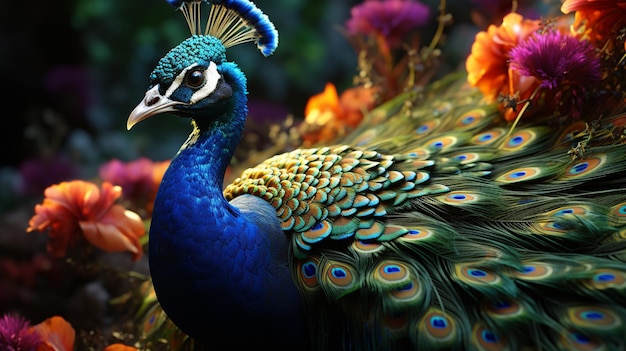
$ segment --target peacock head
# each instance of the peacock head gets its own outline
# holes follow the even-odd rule
[[[252,3],[246,0],[165,0],[182,12],[193,35],[174,48],[160,60],[150,76],[151,84],[144,98],[131,113],[127,121],[127,128],[131,129],[135,124],[152,116],[166,112],[171,112],[180,116],[197,116],[219,112],[236,91],[245,94],[245,77],[234,64],[226,61],[226,48],[245,42],[254,41],[263,55],[268,56],[276,49],[278,42],[278,35],[274,26],[264,14]],[[205,30],[200,29],[202,6],[210,6],[209,19]]]
[[[232,96],[233,88],[242,90],[245,83],[245,77],[237,71],[225,78],[222,66],[226,61],[224,46],[219,39],[211,36],[194,35],[174,48],[160,60],[150,76],[150,86],[144,98],[131,113],[127,122],[128,130],[137,123],[149,117],[166,112],[170,112],[180,116],[196,116],[211,109]]]

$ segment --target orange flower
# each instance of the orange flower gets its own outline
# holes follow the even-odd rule
[[[620,28],[626,25],[626,0],[565,0],[561,7],[561,11],[565,14],[576,11],[575,18],[574,29],[582,29],[582,37],[593,42],[598,46],[607,41],[607,39],[615,37],[620,34]]]
[[[344,111],[343,119],[349,127],[357,127],[363,118],[363,112],[371,110],[374,106],[376,101],[376,88],[366,88],[357,86],[345,90],[340,96],[340,104]]]
[[[152,181],[154,192],[155,193],[157,191],[165,172],[169,166],[171,162],[172,161],[169,160],[165,161],[157,162],[153,163],[152,174]]]
[[[626,9],[626,0],[565,0],[561,7],[561,11],[566,14],[575,11],[605,11],[607,12],[613,10],[622,9]]]
[[[320,114],[329,113],[336,116],[342,114],[343,112],[339,103],[339,97],[335,85],[332,83],[327,83],[323,92],[310,97],[305,107],[305,119],[310,123],[315,123],[320,121],[320,115],[314,115],[314,112]],[[328,122],[323,117],[321,120],[323,123]]]
[[[355,87],[347,89],[339,96],[333,83],[327,83],[323,92],[312,96],[308,101],[305,107],[305,121],[301,127],[301,134],[304,140],[304,146],[310,146],[319,142],[325,142],[330,141],[346,133],[348,129],[356,127],[361,121],[363,117],[363,112],[370,110],[374,107],[375,102],[376,88]]]
[[[169,166],[172,160],[166,160],[168,161],[154,162],[152,168],[152,186],[153,190],[149,201],[146,206],[146,210],[149,215],[151,215],[153,210],[154,205],[154,201],[159,187],[165,172]]]
[[[103,351],[137,351],[137,348],[129,346],[123,345],[125,344],[115,343],[117,344],[112,344],[106,347],[105,347]]]
[[[537,30],[540,24],[539,20],[529,20],[516,13],[510,13],[504,17],[501,26],[490,25],[487,31],[482,31],[477,34],[469,56],[466,61],[466,67],[468,74],[468,81],[472,86],[476,86],[484,94],[487,101],[494,102],[500,96],[510,97],[514,96],[519,100],[527,99],[538,85],[538,81],[532,77],[523,77],[509,67],[509,52],[521,42]],[[517,113],[511,109],[506,109],[505,118],[510,121],[515,119]]]
[[[138,239],[145,234],[145,229],[141,218],[135,213],[126,209],[122,206],[114,203],[121,195],[122,188],[104,181],[101,192],[95,184],[79,180],[69,182],[64,182],[49,187],[44,191],[45,198],[42,204],[35,205],[35,214],[30,220],[27,232],[48,230],[49,234],[48,250],[52,256],[61,257],[66,255],[68,247],[75,245],[81,237],[85,239],[91,244],[106,251],[128,251],[133,253],[133,260],[139,259],[142,254],[142,247]]]
[[[56,316],[49,318],[31,328],[35,332],[40,335],[42,341],[37,347],[36,351],[71,351],[74,349],[75,337],[75,330],[65,319],[59,316]]]

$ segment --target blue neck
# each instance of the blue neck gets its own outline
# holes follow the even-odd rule
[[[163,178],[155,203],[150,233],[149,256],[151,273],[159,301],[170,318],[185,332],[197,338],[207,336],[214,342],[220,338],[229,338],[252,333],[258,338],[284,338],[283,332],[301,340],[303,327],[298,295],[290,275],[287,256],[288,240],[282,231],[272,206],[258,198],[244,197],[239,201],[238,208],[228,203],[222,196],[222,183],[225,170],[239,141],[245,122],[246,109],[245,92],[235,92],[231,99],[239,109],[229,109],[231,114],[215,117],[206,125],[194,122],[194,130],[172,162]],[[248,329],[243,334],[241,328]]]

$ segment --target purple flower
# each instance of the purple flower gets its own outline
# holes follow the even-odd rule
[[[31,196],[40,196],[44,189],[53,184],[66,180],[72,179],[77,177],[79,173],[78,169],[66,155],[62,154],[56,154],[45,157],[37,157],[23,161],[19,166],[19,171],[22,178],[22,183],[18,190],[21,194]]]
[[[539,88],[543,88],[546,103],[554,109],[564,115],[569,115],[575,119],[580,117],[582,109],[591,96],[591,90],[601,81],[600,61],[596,54],[594,47],[587,41],[582,41],[572,36],[555,31],[550,31],[542,33],[535,33],[510,51],[510,66],[522,75],[536,78],[539,82]]]
[[[592,86],[600,81],[600,61],[596,55],[594,47],[587,41],[582,41],[572,36],[555,31],[550,31],[542,34],[536,33],[510,51],[510,66],[525,76],[532,76],[538,79],[541,87],[551,90],[569,88],[579,94],[585,91],[586,87]]]
[[[66,118],[70,119],[70,123],[82,126],[88,123],[85,119],[87,112],[93,101],[89,72],[86,67],[82,66],[64,65],[58,65],[47,72],[43,79],[43,84],[47,94],[55,101],[55,105],[62,109]]]
[[[417,1],[409,0],[367,0],[363,3],[355,6],[351,9],[351,17],[346,23],[346,28],[349,34],[354,35],[382,35],[391,47],[396,47],[400,45],[405,35],[411,30],[425,25],[429,18],[429,7]]]
[[[31,330],[29,322],[24,318],[7,314],[0,318],[0,349],[8,351],[34,351],[41,342],[39,334]]]

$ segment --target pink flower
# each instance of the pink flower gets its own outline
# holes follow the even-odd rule
[[[126,163],[119,160],[112,160],[102,165],[99,170],[100,176],[103,180],[122,187],[124,198],[132,202],[135,208],[141,208],[146,210],[148,216],[151,212],[152,206],[161,180],[165,171],[169,165],[170,161],[154,162],[146,158],[140,158],[136,160]]]

